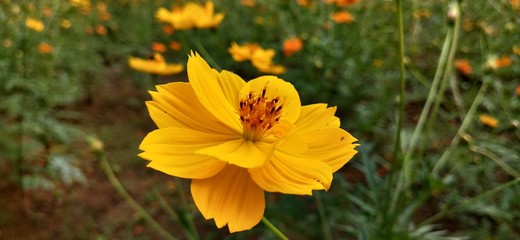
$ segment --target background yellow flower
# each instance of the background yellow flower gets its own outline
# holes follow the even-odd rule
[[[158,53],[154,53],[153,57],[150,59],[144,59],[132,57],[128,58],[128,63],[131,68],[135,70],[147,73],[162,75],[171,75],[179,73],[184,70],[184,66],[181,64],[167,64],[162,55]]]

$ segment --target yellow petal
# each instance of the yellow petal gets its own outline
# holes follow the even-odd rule
[[[173,176],[189,179],[205,179],[213,176],[222,170],[227,164],[227,163],[206,156],[191,154],[185,154],[169,155],[163,153],[159,154],[151,152],[145,152],[138,155],[144,159],[155,159],[146,166]]]
[[[233,129],[238,133],[242,134],[242,127],[236,105],[239,103],[230,103],[227,98],[222,87],[224,85],[227,89],[229,82],[223,81],[219,81],[219,74],[213,69],[196,53],[189,56],[188,65],[188,75],[190,83],[197,97],[203,106],[212,114],[223,123]]]
[[[216,174],[227,164],[210,156],[199,155],[194,153],[197,150],[220,144],[228,141],[235,137],[228,135],[202,132],[185,128],[162,128],[149,133],[144,139],[139,148],[144,152],[138,155],[147,160],[153,161],[147,166],[174,176],[193,179],[210,177]]]
[[[279,97],[283,103],[282,113],[282,117],[281,119],[289,121],[290,123],[294,123],[298,119],[300,115],[301,104],[300,99],[298,93],[292,84],[274,76],[261,76],[250,81],[244,86],[240,92],[240,97],[241,99],[246,96],[252,92],[259,94],[265,89],[265,96],[269,99],[273,99]]]
[[[207,179],[193,180],[191,184],[191,191],[195,204],[205,219],[214,219],[217,227],[221,228],[227,224],[231,233],[250,229],[259,223],[263,215],[265,204],[264,193],[262,189],[252,181],[247,171],[230,165],[213,177]]]
[[[218,159],[243,168],[253,168],[261,166],[264,164],[267,158],[266,154],[261,151],[257,148],[253,142],[241,138],[234,140],[225,142],[219,145],[202,149],[197,151],[196,153],[214,157]]]
[[[343,129],[332,127],[327,127],[325,128],[317,129],[299,132],[299,136],[305,141],[308,147],[307,151],[301,154],[300,156],[323,162],[329,166],[334,173],[347,163],[357,152],[354,148],[360,144],[353,143],[357,141],[357,139]]]
[[[287,194],[312,195],[312,190],[328,189],[332,180],[332,172],[329,166],[322,162],[304,157],[297,157],[290,154],[278,151],[275,151],[272,158],[263,166],[258,168],[248,170],[253,180],[263,189],[270,192],[278,192]]]
[[[167,84],[159,85],[157,87],[158,92],[150,92],[154,101],[147,102],[150,115],[159,128],[166,127],[184,127],[198,130],[208,132],[233,133],[234,131],[220,121],[204,108],[197,98],[192,88],[189,83],[176,82]]]
[[[295,123],[296,128],[295,131],[301,131],[311,129],[321,128],[329,126],[330,127],[339,127],[340,123],[339,118],[334,116],[337,107],[329,107],[328,109],[326,104],[313,104],[311,105],[302,106],[301,111],[300,117]]]
[[[235,74],[231,72],[224,70],[220,73],[219,79],[218,77],[218,82],[227,100],[232,104],[235,109],[238,109],[239,99],[239,93],[246,83],[242,78]]]

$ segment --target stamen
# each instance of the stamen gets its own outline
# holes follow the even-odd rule
[[[259,93],[252,91],[243,97],[242,98],[239,103],[240,109],[240,120],[244,128],[244,135],[246,138],[254,141],[259,139],[270,129],[278,123],[282,114],[283,102],[278,96],[274,98],[270,99],[266,96],[267,89],[265,88]]]

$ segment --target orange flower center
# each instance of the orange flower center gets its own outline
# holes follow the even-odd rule
[[[251,92],[243,97],[240,101],[239,111],[240,119],[244,129],[244,138],[254,141],[259,140],[265,133],[279,122],[282,114],[283,104],[283,100],[278,96],[272,99],[266,98],[266,89],[264,88],[261,93]]]

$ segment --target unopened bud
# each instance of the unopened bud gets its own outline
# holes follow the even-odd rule
[[[102,152],[104,148],[104,143],[97,138],[92,136],[88,136],[86,140],[91,150],[91,151],[96,152]]]
[[[510,124],[515,128],[520,128],[520,121],[516,120],[511,120]]]
[[[456,20],[459,16],[460,14],[460,10],[458,5],[456,2],[452,2],[449,4],[449,8],[447,14],[448,21],[450,24],[454,24]]]

